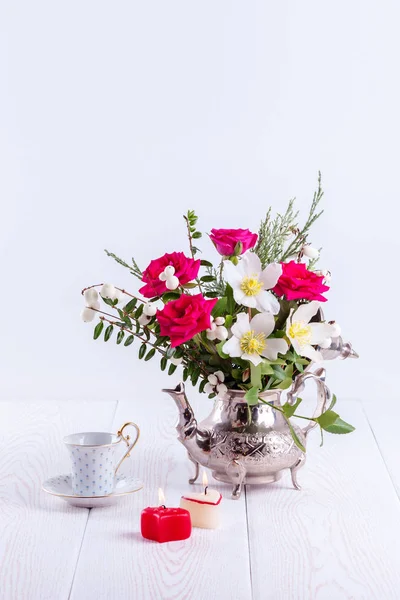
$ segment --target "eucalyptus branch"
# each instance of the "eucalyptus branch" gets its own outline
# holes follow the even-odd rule
[[[125,261],[117,256],[113,253],[105,249],[105,253],[110,257],[114,259],[117,263],[124,267],[129,269],[131,273],[132,274],[139,279],[142,280],[143,274],[137,263],[133,257],[132,258],[132,265],[130,265]]]
[[[197,222],[198,218],[193,210],[188,210],[187,215],[183,215],[185,222],[186,222],[188,238],[191,256],[195,260],[195,255],[198,250],[193,244],[193,239],[197,239],[202,236],[201,232],[197,231],[195,226]],[[199,288],[200,293],[203,294],[201,283],[199,278],[197,278],[196,282]]]

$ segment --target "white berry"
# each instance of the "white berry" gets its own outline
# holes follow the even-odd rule
[[[148,316],[144,314],[142,314],[138,319],[139,324],[143,326],[148,324],[150,322],[151,318]]]
[[[208,377],[208,381],[211,385],[216,386],[219,382],[217,376],[214,374],[210,374]]]
[[[225,318],[221,316],[215,319],[215,324],[218,326],[224,325],[225,321]]]
[[[212,384],[208,383],[207,383],[204,388],[204,390],[207,394],[211,394],[214,393],[214,386]]]
[[[215,330],[211,329],[206,330],[206,336],[208,340],[213,341],[216,339],[217,339],[217,328],[213,329]]]
[[[215,377],[217,377],[218,381],[222,383],[223,382],[224,382],[225,377],[224,373],[220,370],[214,372]]]
[[[182,363],[183,359],[182,357],[178,358],[176,358],[172,357],[170,360],[171,363],[177,366],[178,366]]]
[[[175,274],[175,269],[171,264],[164,269],[164,273],[166,277],[167,280]]]
[[[91,306],[93,303],[97,301],[99,296],[97,290],[93,288],[89,288],[91,289],[87,289],[84,293],[84,298],[86,302],[87,306]]]
[[[179,284],[179,280],[175,275],[171,275],[173,276],[167,278],[165,283],[168,290],[174,290],[178,288]]]
[[[81,317],[84,322],[92,322],[95,316],[95,310],[94,312],[91,308],[85,307],[81,313]]]
[[[319,256],[319,251],[311,246],[309,245],[305,245],[304,247],[303,245],[302,251],[303,255],[309,258],[314,259],[318,258]]]
[[[145,304],[143,309],[143,313],[148,316],[151,317],[155,315],[157,311],[157,308],[154,303],[149,303]]]
[[[111,284],[110,284],[105,283],[102,287],[100,291],[100,295],[104,298],[110,299],[114,299],[116,291],[115,286]]]
[[[227,386],[223,383],[221,383],[216,386],[216,387],[218,394],[218,395],[222,395],[226,394],[228,390]]]

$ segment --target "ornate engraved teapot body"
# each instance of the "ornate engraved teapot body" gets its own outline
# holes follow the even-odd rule
[[[293,484],[296,489],[300,489],[297,480],[297,471],[305,462],[305,454],[294,441],[288,422],[280,410],[282,390],[271,390],[260,393],[260,397],[266,404],[260,402],[254,406],[248,406],[242,390],[230,389],[224,398],[216,398],[211,414],[198,425],[185,393],[184,383],[180,383],[176,388],[162,390],[172,396],[179,408],[179,419],[177,429],[181,443],[186,447],[190,459],[196,466],[195,476],[188,481],[193,484],[199,476],[199,464],[212,470],[213,477],[217,480],[234,484],[232,498],[239,498],[243,484],[264,484],[277,481],[281,476],[284,469],[290,469]],[[317,406],[313,416],[317,417],[325,411],[330,399],[330,392],[325,383],[325,369],[319,368],[313,372],[308,369],[294,380],[291,390],[287,394],[287,403],[294,404],[307,379],[312,379],[317,385]],[[349,344],[344,344],[340,338],[336,338],[329,349],[323,350],[324,359],[358,357]],[[311,421],[304,429],[294,424],[292,426],[301,444],[305,447],[308,432],[317,425],[315,421]]]
[[[305,463],[305,453],[295,444],[287,421],[282,413],[273,407],[281,407],[281,390],[273,390],[264,392],[259,395],[267,404],[261,403],[249,407],[242,390],[229,390],[224,398],[216,398],[211,414],[198,425],[185,393],[184,383],[180,383],[175,389],[163,390],[173,397],[179,409],[180,416],[177,428],[179,439],[187,449],[190,460],[195,464],[196,470],[194,478],[190,479],[190,483],[195,483],[199,474],[199,464],[212,470],[213,477],[217,480],[233,484],[233,498],[239,498],[243,484],[264,484],[277,481],[281,477],[283,469],[290,468],[293,486],[299,490],[296,474],[298,469]],[[329,397],[329,391],[324,382],[324,369],[319,369],[314,373],[308,372],[297,378],[291,391],[288,395],[289,402],[293,403],[306,378],[313,378],[317,383],[319,396],[316,414],[321,414]],[[312,422],[303,429],[294,424],[292,426],[301,443],[305,446],[307,433],[316,423]]]

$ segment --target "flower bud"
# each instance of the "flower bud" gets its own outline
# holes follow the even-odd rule
[[[115,297],[116,290],[113,284],[104,284],[101,289],[100,291],[100,295],[104,298],[110,299],[114,299]]]
[[[224,373],[220,370],[216,371],[215,371],[213,375],[215,375],[216,378],[217,376],[218,381],[222,383],[223,382],[224,382],[225,377]]]
[[[303,255],[309,258],[314,259],[318,258],[319,256],[319,251],[308,244],[303,246],[302,251]]]
[[[211,385],[216,386],[219,382],[217,376],[214,374],[210,374],[208,377],[208,381]]]
[[[81,317],[84,322],[92,322],[95,316],[95,311],[88,307],[85,307],[81,313]]]
[[[173,276],[167,278],[165,283],[168,290],[174,290],[178,288],[179,286],[179,280],[175,275],[171,275]]]
[[[221,341],[223,341],[227,339],[228,337],[228,331],[226,327],[222,326],[218,326],[215,333],[216,333],[216,337]]]
[[[204,391],[208,394],[213,394],[214,392],[214,388],[212,384],[208,383],[207,383],[204,388]]]
[[[86,302],[87,306],[91,306],[94,302],[98,301],[98,297],[99,297],[97,290],[93,288],[91,288],[84,291],[84,298]]]
[[[143,309],[143,313],[148,316],[151,317],[155,315],[157,311],[157,308],[154,303],[148,303],[144,305]]]

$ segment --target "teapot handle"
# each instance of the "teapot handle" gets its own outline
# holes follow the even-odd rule
[[[300,392],[304,389],[306,380],[311,379],[316,382],[317,390],[317,405],[312,418],[318,418],[326,409],[327,404],[331,397],[331,393],[325,382],[325,376],[326,372],[324,368],[319,368],[314,372],[307,371],[297,376],[293,384],[292,388],[287,395],[287,402],[292,405],[294,404]],[[302,429],[304,435],[307,436],[309,432],[318,424],[314,421],[310,421],[308,425]]]

